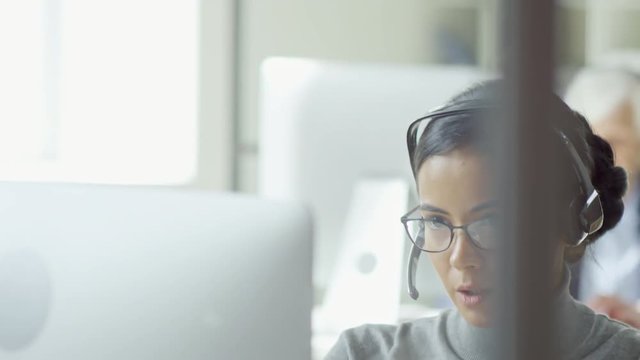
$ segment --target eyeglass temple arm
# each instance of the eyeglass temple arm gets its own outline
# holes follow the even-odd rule
[[[422,251],[419,247],[414,244],[412,247],[409,258],[408,267],[408,291],[410,296],[413,300],[417,300],[419,296],[419,292],[416,287],[415,284],[416,275],[418,262]],[[418,239],[419,243],[424,241],[422,237],[419,237]]]

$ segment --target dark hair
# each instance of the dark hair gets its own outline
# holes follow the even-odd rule
[[[622,216],[624,209],[622,198],[627,188],[626,173],[622,168],[614,165],[614,154],[609,143],[594,133],[586,120],[582,115],[568,107],[557,95],[551,93],[553,105],[554,127],[567,136],[574,146],[583,163],[590,172],[592,184],[600,195],[604,216],[604,223],[600,230],[590,235],[579,247],[567,248],[565,255],[566,261],[575,262],[582,257],[588,244],[592,243],[618,223]],[[484,144],[482,131],[487,130],[480,117],[465,112],[464,114],[435,118],[427,125],[419,140],[416,148],[412,156],[415,175],[424,161],[433,156],[446,154],[457,149],[471,147],[481,150]],[[467,101],[494,103],[503,83],[499,80],[492,80],[475,85],[455,96],[440,110],[454,109]],[[561,161],[572,161],[568,154],[560,156]],[[577,194],[577,180],[572,185]]]

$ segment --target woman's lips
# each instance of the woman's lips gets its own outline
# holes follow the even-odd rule
[[[476,289],[470,286],[462,286],[456,289],[456,295],[461,303],[467,306],[475,306],[480,304],[485,301],[487,297],[491,294],[491,291],[487,289]]]

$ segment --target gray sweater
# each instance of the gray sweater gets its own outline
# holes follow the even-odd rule
[[[460,359],[471,360],[492,358],[492,335],[490,330],[476,327],[467,323],[455,309],[450,309],[435,317],[420,319],[397,326],[387,325],[364,325],[344,332],[324,360],[363,359],[371,360],[384,359],[408,360],[413,359]],[[608,359],[640,359],[640,333],[624,324],[595,313],[589,308],[571,298],[568,292],[568,279],[566,279],[564,289],[560,297],[559,315],[563,319],[557,325],[561,327],[557,333],[561,352],[563,359],[587,359],[591,360]]]

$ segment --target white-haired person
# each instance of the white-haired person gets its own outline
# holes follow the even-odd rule
[[[640,191],[638,175],[640,168],[640,79],[636,74],[622,69],[610,68],[585,68],[577,74],[567,89],[565,100],[570,107],[584,115],[589,122],[594,132],[610,143],[614,151],[615,163],[626,170],[628,179],[628,191],[624,198],[625,209],[624,214],[619,224],[603,236],[605,241],[600,241],[594,244],[574,270],[572,291],[577,298],[585,302],[595,310],[640,329]]]

